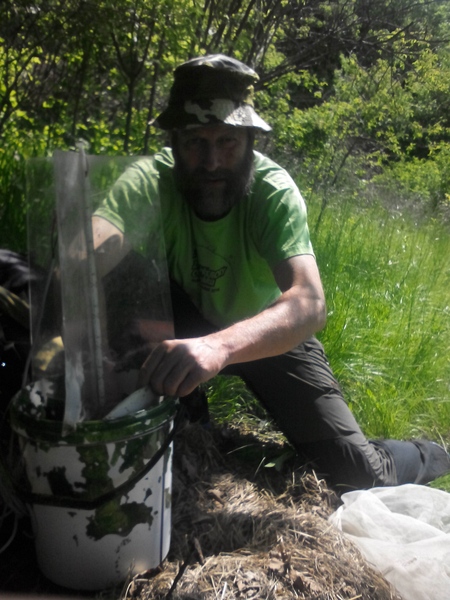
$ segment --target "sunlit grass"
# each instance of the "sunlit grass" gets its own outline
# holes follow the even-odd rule
[[[349,404],[367,435],[371,437],[423,437],[450,442],[450,233],[434,223],[418,224],[399,214],[393,214],[378,207],[367,208],[358,212],[331,207],[325,216],[314,242],[327,296],[329,314],[327,327],[321,335],[331,363],[346,394]]]
[[[350,407],[367,436],[371,438],[427,438],[450,446],[450,233],[437,223],[427,222],[416,223],[405,214],[394,213],[376,206],[359,208],[353,203],[332,203],[324,213],[319,229],[314,232],[314,223],[320,206],[309,206],[313,241],[327,298],[328,320],[325,330],[319,335]],[[210,385],[212,408],[222,420],[254,410],[254,402],[235,378],[228,389],[226,378]],[[450,479],[444,478],[437,483],[441,488],[450,490]]]

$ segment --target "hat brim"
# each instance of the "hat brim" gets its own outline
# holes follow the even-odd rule
[[[271,131],[271,127],[259,116],[251,105],[247,104],[240,104],[234,101],[227,99],[213,99],[196,101],[189,100],[180,106],[169,105],[154,121],[153,125],[165,130],[178,129],[184,129],[217,124],[223,124],[242,127],[252,127],[266,132]]]

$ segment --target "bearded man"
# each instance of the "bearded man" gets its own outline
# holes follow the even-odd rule
[[[151,158],[135,162],[118,181],[94,218],[95,247],[114,249],[103,262],[103,273],[111,269],[132,250],[145,254],[146,239],[153,234],[148,208],[158,197],[161,207],[174,314],[175,338],[158,342],[142,365],[143,380],[159,395],[187,397],[200,385],[220,373],[239,375],[258,398],[299,453],[340,490],[408,483],[425,483],[449,471],[450,459],[442,447],[427,441],[367,441],[350,411],[315,334],[325,325],[326,313],[324,294],[308,230],[305,203],[294,181],[284,169],[252,148],[256,131],[269,132],[270,126],[254,111],[253,98],[257,74],[243,63],[223,55],[211,55],[190,60],[176,68],[168,106],[154,124],[171,133],[171,148],[165,148]],[[132,247],[130,231],[138,231],[138,242]]]

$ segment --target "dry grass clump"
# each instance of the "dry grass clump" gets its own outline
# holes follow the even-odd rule
[[[288,476],[273,469],[255,469],[255,465],[247,464],[224,451],[224,440],[219,431],[208,432],[199,426],[188,423],[177,436],[174,465],[173,535],[169,556],[158,571],[135,577],[126,587],[122,595],[123,600],[274,600],[297,599],[334,600],[395,600],[398,596],[380,574],[369,567],[356,548],[341,535],[326,519],[340,502],[323,482],[297,465],[289,465]]]

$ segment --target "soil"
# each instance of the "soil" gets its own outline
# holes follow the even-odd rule
[[[328,517],[340,503],[339,497],[311,472],[300,464],[281,436],[259,434],[240,425],[227,427],[210,425],[208,429],[199,424],[185,423],[176,435],[173,472],[173,531],[169,555],[157,570],[140,574],[117,589],[94,593],[79,593],[54,585],[41,574],[37,566],[30,525],[26,518],[20,519],[14,541],[0,557],[0,598],[10,598],[19,593],[23,600],[34,598],[95,598],[101,600],[285,600],[400,600],[398,595],[379,573],[371,568],[355,547],[328,522]],[[0,547],[9,536],[14,521],[11,515],[4,521],[0,531]]]

